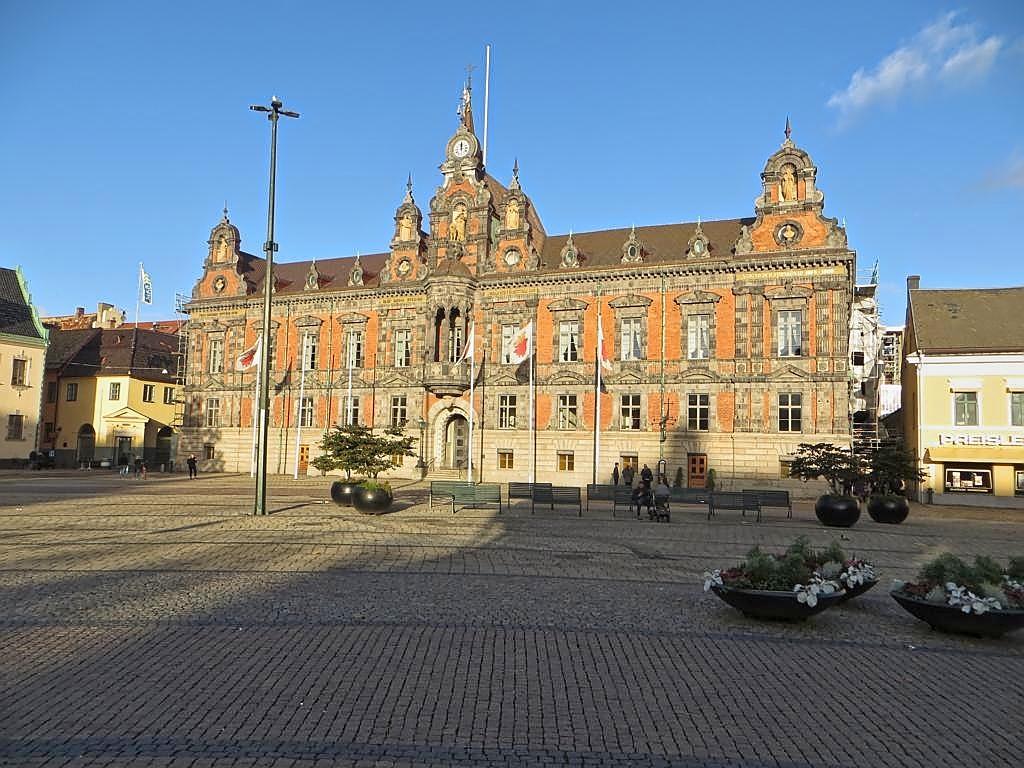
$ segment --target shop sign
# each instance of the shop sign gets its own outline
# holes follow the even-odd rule
[[[1013,446],[1024,447],[1024,435],[978,434],[946,433],[939,433],[939,445],[984,446]]]

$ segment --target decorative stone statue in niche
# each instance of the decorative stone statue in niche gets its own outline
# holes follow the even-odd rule
[[[467,210],[465,205],[460,203],[453,209],[451,224],[451,231],[450,235],[451,239],[457,242],[465,242],[466,234],[466,226]]]
[[[795,167],[791,164],[786,163],[782,168],[780,173],[781,179],[780,190],[781,188],[781,199],[785,201],[792,201],[796,200],[797,194],[797,189]]]
[[[399,225],[399,239],[405,243],[414,239],[413,232],[414,224],[412,215],[406,211],[401,217]]]
[[[514,198],[508,201],[506,209],[506,229],[511,230],[519,229],[520,223],[520,210],[518,201]]]

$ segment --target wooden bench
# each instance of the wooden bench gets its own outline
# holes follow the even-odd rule
[[[575,506],[580,518],[582,514],[582,509],[580,487],[565,487],[537,484],[534,488],[531,511],[532,514],[538,503],[548,504],[553,512],[556,505],[561,506]]]
[[[627,485],[622,485],[618,486],[614,486],[613,497],[613,519],[620,508],[624,508],[629,511],[633,511],[632,492],[632,488]],[[639,519],[639,512],[637,509],[635,518]]]
[[[769,507],[774,508],[785,508],[787,511],[787,518],[793,518],[791,501],[789,492],[785,490],[750,490],[744,489],[743,493],[755,495],[761,508]]]
[[[710,497],[708,509],[708,520],[720,510],[739,510],[744,517],[747,511],[755,512],[757,523],[761,520],[760,506],[756,496],[741,491],[739,492],[713,492]]]
[[[524,499],[533,501],[533,489],[538,486],[551,488],[551,483],[536,483],[510,482],[508,485],[508,499],[510,507],[513,499]]]
[[[589,484],[586,486],[587,504],[587,511],[589,515],[589,506],[591,501],[612,501],[614,504],[615,491],[619,486],[607,484]]]
[[[428,508],[432,511],[436,499],[445,505],[450,504],[452,513],[456,512],[457,505],[465,507],[479,507],[487,505],[497,505],[499,513],[503,512],[501,498],[500,485],[495,483],[482,483],[476,484],[465,481],[432,481],[430,485]]]

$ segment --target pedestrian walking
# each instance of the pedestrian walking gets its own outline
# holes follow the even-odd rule
[[[189,479],[195,479],[197,476],[197,459],[195,454],[190,454],[187,460],[188,471],[188,475]]]
[[[145,459],[140,459],[139,467],[139,471],[141,479],[144,480],[147,478],[147,464]]]
[[[612,475],[613,485],[619,485],[620,475],[619,465],[616,461],[613,468]]]
[[[647,464],[644,464],[642,469],[640,473],[640,478],[642,482],[647,484],[648,486],[652,484],[653,478],[653,473]]]
[[[624,484],[628,487],[632,487],[635,472],[631,464],[627,464],[623,470],[621,476]]]
[[[135,457],[133,465],[134,470],[134,474],[135,480],[139,478],[141,470],[142,460],[140,457]]]

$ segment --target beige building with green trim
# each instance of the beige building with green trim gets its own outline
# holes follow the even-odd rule
[[[42,326],[32,303],[25,279],[20,269],[0,268],[0,466],[19,466],[28,462],[30,455],[37,447],[41,390],[47,345],[47,329]]]
[[[908,277],[908,303],[902,378],[902,403],[906,441],[927,476],[917,490],[918,500],[940,504],[1024,507],[1024,295],[1024,287],[992,289],[920,290],[918,276]]]

